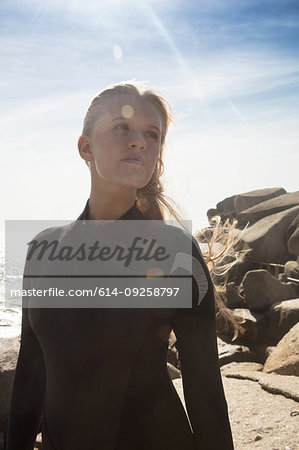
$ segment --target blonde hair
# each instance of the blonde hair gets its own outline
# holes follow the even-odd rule
[[[161,178],[164,172],[163,157],[166,135],[170,124],[174,123],[171,108],[169,104],[158,92],[135,81],[125,81],[110,86],[95,96],[88,109],[84,121],[82,135],[91,136],[96,121],[102,108],[110,100],[111,96],[125,94],[130,94],[139,96],[151,103],[155,106],[160,116],[162,123],[161,148],[157,163],[151,178],[145,187],[137,189],[136,199],[138,208],[148,219],[159,220],[166,220],[165,212],[168,212],[169,217],[173,217],[186,229],[182,219],[182,215],[178,212],[179,208],[175,201],[169,197],[164,192],[164,187]],[[216,271],[218,266],[234,246],[229,237],[222,252],[213,256],[213,242],[219,241],[219,235],[223,239],[223,230],[217,221],[208,254],[203,253],[204,258],[211,274]],[[235,333],[235,337],[239,326],[222,299],[226,288],[222,286],[215,286],[213,282],[215,298],[218,309],[223,316],[232,323]],[[222,270],[226,269],[222,265]]]
[[[239,249],[238,243],[240,242],[248,226],[248,223],[241,231],[237,229],[238,220],[234,219],[231,224],[228,218],[223,224],[220,216],[217,215],[210,218],[211,227],[208,229],[209,233],[204,230],[197,231],[194,236],[197,241],[206,244],[207,250],[202,252],[206,264],[212,277],[214,293],[215,297],[217,314],[220,314],[227,323],[228,327],[232,330],[233,335],[232,340],[236,339],[242,330],[241,326],[244,321],[235,317],[231,311],[226,305],[227,297],[226,298],[228,277],[230,269],[243,258],[246,254],[250,252],[250,249]]]

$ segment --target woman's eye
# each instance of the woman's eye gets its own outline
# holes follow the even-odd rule
[[[126,130],[128,129],[128,125],[125,123],[120,123],[122,124],[118,124],[115,128],[115,129],[119,129]]]
[[[158,140],[158,136],[157,133],[156,133],[152,131],[148,131],[147,134],[151,137],[156,140]]]

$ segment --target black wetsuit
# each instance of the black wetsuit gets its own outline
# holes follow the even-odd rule
[[[195,285],[192,308],[160,309],[23,309],[21,345],[12,395],[7,444],[7,450],[32,450],[41,419],[44,450],[118,450],[232,450],[233,445],[225,398],[219,369],[215,325],[215,309],[212,282],[198,246],[193,240],[192,252],[202,265],[208,281],[208,291],[198,306]],[[184,394],[192,431],[183,407],[169,377],[166,362],[169,334],[172,328],[175,332],[182,371]],[[136,204],[119,219],[142,220],[147,218],[137,209]],[[87,219],[88,204],[79,219]]]

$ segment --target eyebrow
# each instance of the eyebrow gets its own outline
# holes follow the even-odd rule
[[[147,126],[155,129],[160,133],[161,133],[160,127],[159,129],[157,126],[156,126],[152,124],[147,124]],[[128,119],[122,116],[120,116],[116,118],[111,121],[112,122],[119,120],[131,120],[129,119]]]

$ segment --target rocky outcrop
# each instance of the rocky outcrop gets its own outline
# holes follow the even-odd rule
[[[245,193],[234,195],[223,200],[217,203],[216,209],[214,209],[215,213],[214,215],[220,215],[223,219],[232,218],[236,218],[237,214],[238,213],[260,203],[281,195],[286,193],[285,189],[281,188],[266,188],[252,191]]]
[[[299,215],[297,215],[289,227],[287,231],[288,241],[288,245],[287,243],[289,253],[295,255],[299,258]]]
[[[295,376],[282,376],[272,373],[273,374],[264,373],[262,364],[247,362],[234,362],[221,367],[221,374],[226,377],[253,381],[258,382],[263,389],[271,393],[281,395],[299,402],[299,379]]]
[[[231,282],[227,284],[226,291],[226,295],[227,307],[231,309],[238,308],[246,308],[245,299],[240,293],[238,287],[235,283]]]
[[[247,272],[243,279],[239,290],[242,294],[248,307],[252,311],[263,311],[269,308],[271,305],[280,301],[296,298],[299,294],[299,290],[296,284],[291,282],[283,283],[267,271],[262,269]]]
[[[245,210],[245,211],[255,206],[270,200],[271,199],[279,197],[282,195],[286,194],[285,189],[281,188],[266,188],[252,191],[245,193],[236,195],[234,202],[234,208],[237,214]]]
[[[292,193],[286,193],[277,197],[264,201],[256,205],[244,210],[244,209],[239,212],[238,211],[236,216],[238,221],[239,226],[244,226],[248,221],[251,225],[263,218],[291,208],[299,204],[299,192],[294,192]]]
[[[234,317],[240,325],[238,337],[235,342],[241,345],[250,346],[259,343],[264,343],[268,342],[267,329],[268,318],[267,314],[251,311],[247,308],[237,308],[231,310]],[[227,342],[227,336],[229,341],[232,339],[233,335],[232,329],[228,322],[223,318],[219,311],[216,317],[216,326],[218,335]]]
[[[288,242],[286,238],[286,231],[288,227],[299,212],[299,205],[293,207],[272,215],[263,218],[245,230],[240,243],[239,246],[244,249],[251,249],[250,258],[254,261],[259,261],[265,263],[279,263],[283,264],[291,258],[289,257]]]
[[[207,238],[212,235],[214,222],[213,214],[219,215],[223,224],[229,219],[230,224],[236,217],[234,236],[240,238],[235,251],[246,251],[228,271],[220,277],[212,276],[214,283],[226,281],[226,301],[233,317],[239,324],[239,335],[232,341],[234,334],[231,324],[218,311],[216,317],[216,326],[219,337],[228,344],[233,344],[234,349],[246,348],[251,361],[264,365],[263,372],[259,371],[259,375],[253,375],[257,379],[263,377],[265,389],[276,391],[276,386],[283,383],[277,378],[273,386],[273,376],[295,378],[299,375],[298,366],[298,347],[299,299],[299,192],[288,193],[282,188],[274,188],[258,190],[231,196],[218,203],[216,208],[209,210],[208,215],[211,226],[204,231]],[[240,356],[240,351],[226,361],[236,361]],[[224,237],[229,232],[225,230]],[[244,229],[246,223],[250,224]],[[280,387],[280,393],[284,390]]]
[[[254,354],[250,351],[248,347],[237,345],[229,344],[223,341],[219,338],[217,338],[218,349],[219,359],[219,366],[223,366],[234,361],[242,362],[247,361],[254,361]]]
[[[269,309],[268,314],[269,318],[268,325],[268,332],[270,336],[272,342],[276,345],[289,330],[295,325],[299,322],[299,298],[295,298],[297,299],[288,300],[273,304]]]
[[[286,279],[289,278],[299,279],[299,265],[298,261],[287,261],[284,266],[284,274]],[[298,241],[299,239],[299,234],[298,236]]]
[[[285,375],[294,375],[299,376],[299,323],[297,323],[279,342],[275,349],[271,353],[265,363],[263,370],[263,372],[268,373],[275,373]]]

